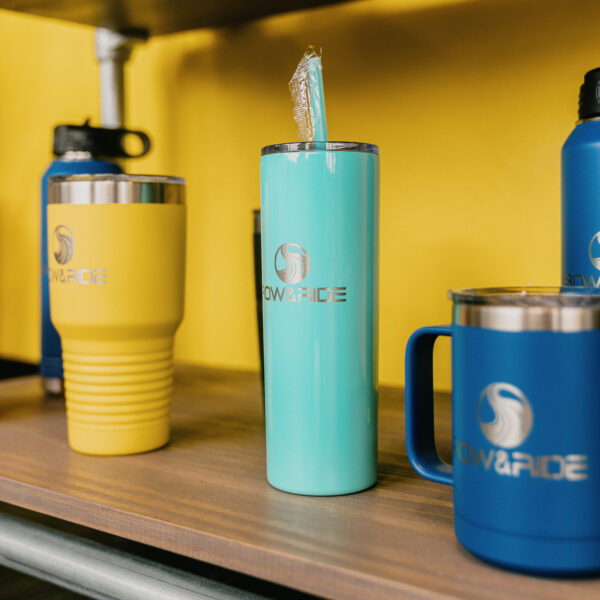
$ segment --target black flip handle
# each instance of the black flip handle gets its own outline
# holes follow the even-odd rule
[[[103,155],[118,158],[139,158],[147,154],[151,147],[151,141],[148,135],[142,131],[130,130],[122,128],[116,129],[104,129],[102,134],[104,138],[101,143]],[[127,151],[124,144],[125,138],[132,135],[138,137],[142,143],[142,148],[140,152],[136,154],[132,154]]]

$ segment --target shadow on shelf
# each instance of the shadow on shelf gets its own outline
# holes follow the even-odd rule
[[[12,360],[6,359],[0,359],[0,380],[36,374],[39,372],[39,366],[35,364]]]

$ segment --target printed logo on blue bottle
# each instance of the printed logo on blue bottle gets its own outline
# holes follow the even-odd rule
[[[292,284],[286,287],[263,285],[262,291],[264,301],[318,303],[339,303],[346,302],[347,294],[347,286],[297,287],[293,285],[302,282],[309,274],[311,263],[308,252],[304,247],[297,243],[289,242],[280,245],[277,249],[274,256],[274,269],[277,276],[283,283]]]
[[[588,455],[574,454],[563,455],[550,453],[541,455],[518,451],[509,452],[506,450],[519,447],[530,437],[534,423],[534,414],[532,406],[525,394],[515,385],[504,382],[493,382],[484,387],[477,402],[477,417],[482,434],[489,443],[499,448],[480,448],[478,444],[456,439],[454,443],[455,457],[463,463],[502,476],[517,478],[525,476],[550,480],[580,481],[588,479]]]
[[[581,274],[566,273],[564,280],[564,286],[579,286],[592,288],[600,288],[600,275],[596,280],[593,273],[588,276]],[[600,270],[600,231],[597,231],[592,237],[588,245],[588,255],[590,262],[595,269]]]
[[[592,238],[589,245],[588,249],[588,253],[590,260],[592,264],[596,269],[600,270],[600,256],[595,256],[595,254],[600,254],[600,230]]]
[[[107,284],[107,269],[90,269],[84,268],[80,269],[64,268],[48,268],[49,282],[66,283],[72,283],[85,285],[96,284]],[[64,225],[58,225],[54,231],[54,242],[53,255],[55,260],[61,267],[67,264],[73,257],[75,249],[75,241],[74,236],[70,229]]]

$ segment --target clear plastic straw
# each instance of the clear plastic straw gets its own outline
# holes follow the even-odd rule
[[[327,131],[322,70],[321,49],[309,46],[303,55],[289,84],[290,93],[292,97],[294,118],[298,126],[301,141],[327,141]]]

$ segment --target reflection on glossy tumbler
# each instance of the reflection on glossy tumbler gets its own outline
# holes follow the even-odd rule
[[[379,159],[377,147],[366,143],[308,142],[265,147],[261,161],[262,245],[267,459],[267,478],[272,485],[288,492],[317,495],[346,494],[364,489],[375,483],[377,471],[377,375]]]
[[[48,217],[48,236],[51,318],[62,338],[69,439],[72,448],[84,453],[108,455],[126,454],[147,451],[164,445],[169,440],[174,334],[183,316],[185,236],[184,180],[175,178],[119,175],[81,175],[50,178]]]

